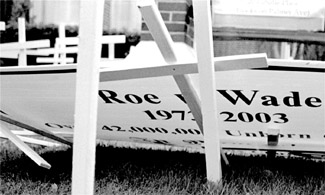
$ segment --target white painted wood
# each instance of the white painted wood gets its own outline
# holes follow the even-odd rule
[[[60,38],[56,38],[56,43],[63,44],[68,45],[66,46],[73,45],[78,45],[79,43],[79,37],[66,37],[62,38],[64,37],[58,37]]]
[[[208,182],[209,181],[217,183],[221,181],[222,173],[221,168],[220,143],[220,139],[218,127],[216,100],[214,71],[213,60],[213,43],[212,36],[211,15],[210,0],[193,0],[194,18],[194,28],[198,61],[200,85],[200,89],[202,112],[204,135],[204,141],[206,161],[207,175]]]
[[[2,50],[1,48],[1,44],[0,46],[0,57],[3,58],[18,59],[18,53],[20,52],[12,50],[11,51],[9,50],[10,51]]]
[[[67,58],[63,59],[59,58],[60,59],[48,58],[40,58],[42,57],[36,59],[37,64],[38,63],[49,63],[58,64],[62,64],[73,63],[74,61],[74,59],[72,58]]]
[[[275,59],[267,59],[267,61],[268,65],[273,66],[290,67],[297,67],[301,66],[305,68],[306,66],[309,68],[319,68],[324,69],[325,65],[325,62],[323,61],[315,61],[297,60],[293,60]]]
[[[28,54],[31,53],[38,51],[36,50],[27,50],[30,49],[36,48],[49,47],[50,45],[50,41],[48,40],[40,40],[38,41],[31,41],[24,43],[15,42],[13,43],[6,43],[0,44],[0,57],[7,58],[15,59],[19,58],[20,48],[22,48],[26,49],[26,55],[30,55]]]
[[[75,61],[71,58],[67,58],[66,55],[67,54],[77,53],[78,51],[79,37],[65,37],[62,25],[60,25],[60,37],[56,38],[55,48],[48,48],[33,50],[27,50],[27,54],[30,55],[37,55],[48,56],[52,54],[55,56],[51,57],[46,57],[48,58],[41,57],[37,58],[37,63],[48,63],[61,64],[72,63]],[[125,43],[126,39],[125,35],[107,35],[101,37],[101,43],[104,44],[108,44],[110,49],[109,50],[109,59],[111,60],[115,59],[114,56],[115,50],[114,52],[114,47],[116,43]]]
[[[0,121],[6,122],[7,123],[21,128],[24,129],[31,131],[39,135],[44,136],[51,139],[67,145],[72,146],[72,143],[59,135],[44,129],[41,130],[21,122],[14,120],[3,115],[0,115]],[[16,69],[16,67],[12,67],[15,69]],[[49,67],[45,68],[43,69],[49,69],[47,68]],[[52,66],[50,67],[54,67],[54,68],[56,67]],[[42,67],[44,67],[43,65]]]
[[[115,57],[115,45],[113,44],[108,44],[108,58],[109,60],[113,60]]]
[[[0,130],[3,135],[4,135],[11,141],[21,150],[37,164],[42,167],[49,169],[51,168],[51,165],[48,163],[32,149],[27,145],[19,138],[8,129],[7,126],[6,126],[1,123],[0,124]]]
[[[26,31],[25,22],[25,18],[18,18],[18,38],[19,38],[18,42],[21,44],[25,44],[26,42]],[[19,52],[18,65],[21,66],[27,66],[27,58],[26,49],[25,47],[21,47]]]
[[[32,144],[46,146],[51,147],[55,147],[62,146],[62,144],[52,142],[43,140],[40,140],[35,138],[29,137],[25,137],[26,135],[29,136],[35,136],[36,134],[32,132],[28,132],[28,131],[21,133],[20,131],[16,131],[12,130],[10,131],[15,135],[22,141],[25,143],[30,143]],[[7,135],[6,137],[0,130],[0,137],[2,138],[9,139]]]
[[[58,52],[58,49],[54,48],[43,48],[45,49],[28,50],[27,49],[27,54],[30,55],[31,55],[48,56],[57,52]],[[74,46],[72,47],[67,47],[64,49],[59,50],[59,52],[63,52],[67,54],[72,53],[77,53],[78,51],[78,47]]]
[[[60,60],[61,64],[65,64],[67,63],[66,60],[66,53],[61,51],[66,49],[66,44],[64,43],[61,44],[59,44],[57,48],[59,49],[58,53]],[[65,29],[65,24],[61,23],[59,26],[59,38],[62,39],[66,38]]]
[[[243,69],[262,68],[266,68],[268,67],[267,62],[267,57],[265,53],[261,53],[263,54],[257,54],[237,55],[233,56],[215,57],[213,61],[214,61],[215,72],[216,71],[223,71],[238,70]]]
[[[110,60],[114,60],[115,58],[115,44],[118,43],[124,43],[126,42],[126,38],[125,35],[114,35],[110,36],[103,36],[102,39],[102,43],[104,44],[108,44],[108,59]]]
[[[175,74],[174,79],[178,86],[182,94],[185,99],[187,104],[190,109],[193,116],[201,132],[204,133],[203,128],[202,120],[201,105],[200,99],[195,89],[189,76],[187,75],[176,75]]]
[[[101,62],[101,67],[106,67],[101,69],[101,74],[100,81],[108,81],[123,80],[141,78],[155,77],[162,76],[174,75],[193,74],[198,73],[198,67],[196,62],[191,63],[187,63],[158,65],[143,66],[143,64],[138,64],[134,63],[126,67],[123,64],[111,62],[110,61],[111,67],[107,67],[108,63],[106,62]],[[242,69],[257,68],[267,68],[266,54],[249,54],[246,56],[236,56],[222,57],[214,58],[214,63],[215,71],[222,71]]]
[[[6,30],[5,22],[0,21],[0,31],[5,31],[5,28]]]
[[[101,43],[105,44],[106,43],[125,43],[126,39],[125,35],[105,35],[100,38],[101,39]],[[61,38],[56,38],[56,43],[58,43],[68,45],[78,45],[79,43],[79,37],[59,37]]]
[[[285,42],[281,42],[281,59],[290,59],[291,57],[291,52],[290,54],[291,45],[290,47],[289,43]]]
[[[139,4],[139,8],[152,36],[154,39],[162,55],[167,63],[176,63],[177,61],[176,53],[173,46],[173,41],[164,23],[159,11],[157,7],[154,3],[150,2]],[[202,118],[199,98],[191,82],[190,78],[186,75],[175,75],[173,78],[177,84],[189,107],[191,111],[200,130],[203,132],[202,123]]]
[[[126,41],[126,36],[124,35],[106,35],[101,37],[101,42],[104,43],[125,43]]]
[[[1,52],[4,51],[9,51],[11,50],[16,51],[20,49],[20,48],[29,49],[40,48],[49,47],[50,45],[50,41],[48,40],[39,40],[35,41],[30,41],[23,43],[16,42],[10,43],[4,43],[0,45]]]
[[[49,142],[51,141],[40,140],[35,138],[20,136],[16,136],[24,142],[27,143],[38,145],[49,147],[58,147],[63,145],[59,143]]]
[[[50,41],[49,40],[45,40],[33,41],[26,42],[26,34],[25,19],[23,18],[19,18],[18,21],[18,42],[10,43],[6,43],[0,44],[0,56],[4,58],[10,58],[14,59],[18,58],[18,65],[21,66],[27,66],[27,59],[28,49],[47,47],[51,46],[50,45]]]
[[[26,130],[11,130],[11,133],[12,131],[15,135],[20,136],[33,136],[38,135],[36,133]]]
[[[93,194],[94,190],[95,153],[96,147],[96,136],[98,97],[97,95],[99,86],[99,66],[101,50],[101,41],[103,22],[104,1],[102,0],[93,1],[89,0],[80,1],[80,9],[79,39],[78,66],[77,71],[76,92],[75,115],[73,154],[72,188],[72,195],[89,194]]]

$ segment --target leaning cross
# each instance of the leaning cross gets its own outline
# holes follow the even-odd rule
[[[207,177],[209,181],[217,182],[221,179],[220,160],[220,148],[216,114],[215,102],[214,71],[232,70],[267,67],[265,54],[251,57],[243,56],[225,57],[212,59],[212,40],[212,36],[207,39],[204,37],[211,28],[211,22],[209,18],[209,5],[207,0],[194,0],[194,5],[195,9],[198,14],[206,13],[196,18],[195,22],[207,23],[200,29],[196,28],[203,36],[196,36],[198,42],[202,41],[202,44],[196,44],[200,49],[208,51],[209,55],[202,54],[202,52],[198,52],[198,63],[179,64],[176,56],[173,50],[173,43],[156,6],[154,3],[142,4],[139,7],[143,17],[163,56],[169,65],[165,66],[145,67],[130,68],[118,67],[114,70],[100,72],[99,48],[102,29],[102,9],[104,1],[93,1],[87,0],[81,1],[80,28],[80,40],[82,43],[79,48],[78,61],[75,113],[75,130],[74,137],[72,187],[72,194],[92,194],[94,186],[94,174],[96,133],[98,80],[103,81],[122,80],[126,79],[165,76],[169,75],[173,76],[176,82],[196,120],[199,127],[204,133],[205,147],[207,164]],[[209,82],[209,89],[202,88],[203,84],[200,83],[201,101],[195,91],[190,78],[185,74],[191,74],[194,73],[199,73],[200,82]],[[207,106],[214,107],[212,112],[212,117],[208,116],[210,111]],[[201,92],[209,90],[207,94]],[[86,150],[88,155],[83,156]],[[203,59],[208,57],[208,61]]]

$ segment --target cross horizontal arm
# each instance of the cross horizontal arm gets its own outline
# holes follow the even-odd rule
[[[36,62],[39,63],[73,63],[74,61],[74,59],[72,58],[67,58],[63,59],[59,58],[58,59],[52,58],[42,57],[40,57],[36,59]]]
[[[0,45],[0,52],[2,52],[8,50],[15,50],[19,51],[19,49],[31,49],[35,48],[50,47],[50,41],[48,40],[39,40],[35,41],[30,41],[23,43],[16,42],[12,43],[4,43]]]
[[[126,38],[125,35],[107,35],[109,36],[104,36],[101,38],[101,42],[104,43],[124,43],[126,42]]]
[[[115,67],[101,68],[100,81],[107,81],[124,80],[141,78],[145,78],[163,76],[168,76],[188,74],[194,74],[198,73],[198,67],[196,62],[191,63],[175,64],[168,65],[154,66],[146,66],[134,65],[134,68],[126,67],[126,68],[121,65]],[[214,63],[215,71],[224,71],[245,69],[260,68],[264,68],[268,67],[266,58],[266,54],[250,54],[246,55],[235,56],[223,57],[218,57],[214,58]],[[101,62],[103,67],[108,62]],[[113,62],[110,63],[113,64]]]
[[[68,47],[64,48],[48,48],[33,50],[28,50],[26,51],[27,55],[33,55],[42,56],[46,56],[56,53],[56,52],[61,53],[67,53],[65,54],[73,53],[77,53],[78,51],[78,47]]]
[[[100,38],[101,43],[105,44],[106,43],[125,43],[126,39],[125,35],[105,35],[101,37]],[[56,43],[68,45],[78,45],[79,43],[79,37],[66,37],[64,38],[56,38]]]

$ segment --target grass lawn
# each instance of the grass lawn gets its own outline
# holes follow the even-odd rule
[[[275,159],[269,159],[265,156],[250,156],[228,155],[231,166],[223,166],[223,174],[222,185],[213,185],[206,182],[205,159],[203,154],[182,152],[160,151],[106,147],[98,146],[97,150],[95,194],[219,194],[241,194],[245,195],[266,194],[286,195],[290,194],[325,195],[325,162],[316,161],[299,158],[276,157]],[[72,149],[67,148],[50,148],[34,147],[53,167],[49,170],[39,167],[8,141],[0,141],[0,156],[1,164],[0,175],[1,181],[0,194],[71,194]]]

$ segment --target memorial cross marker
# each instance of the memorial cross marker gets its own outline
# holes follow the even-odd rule
[[[11,43],[4,43],[0,44],[0,57],[5,58],[18,58],[18,65],[21,66],[27,66],[27,57],[29,49],[41,48],[50,46],[50,41],[48,40],[28,41],[26,41],[26,34],[25,19],[23,18],[18,18],[18,44],[17,42]]]
[[[213,49],[212,30],[210,9],[210,1],[206,0],[193,0],[194,18],[194,32],[198,62],[199,71],[200,89],[202,109],[204,134],[205,155],[206,161],[207,177],[208,181],[217,183],[221,181],[222,173],[220,155],[220,139],[218,125],[216,98],[215,90],[216,88],[214,75],[213,56]]]
[[[80,10],[79,39],[78,63],[76,85],[75,114],[73,152],[72,188],[72,195],[89,194],[94,194],[94,189],[95,153],[96,137],[98,96],[97,98],[99,87],[99,71],[101,48],[101,41],[103,26],[104,1],[102,0],[95,1],[87,0],[82,0],[80,3],[81,8]]]

